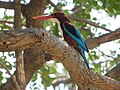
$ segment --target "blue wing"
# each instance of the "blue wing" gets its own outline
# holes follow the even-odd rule
[[[86,44],[83,40],[78,30],[71,24],[67,22],[65,22],[64,24],[63,22],[63,27],[66,32],[79,44],[81,48],[84,48],[82,49],[88,52],[89,52],[89,51]]]

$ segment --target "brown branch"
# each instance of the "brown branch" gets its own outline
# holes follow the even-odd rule
[[[45,53],[38,48],[40,47],[35,47],[37,48],[32,48],[28,51],[29,50],[26,51],[25,49],[24,54],[25,68],[26,79],[26,83],[28,83],[32,77],[34,73],[38,70],[44,65],[45,61],[49,60],[47,59],[51,60],[49,55],[46,56],[46,54],[43,54]],[[19,89],[16,89],[14,85],[13,84],[12,85],[13,81],[11,78],[7,80],[7,82],[0,87],[0,90],[17,90]],[[16,73],[16,71],[14,74],[15,77]]]
[[[0,1],[0,8],[9,9],[14,9],[14,2],[10,2]],[[26,8],[26,5],[22,4],[21,5],[21,11],[24,12]]]
[[[118,64],[105,74],[105,75],[115,79],[118,80],[120,77],[120,63],[118,63]],[[120,61],[120,57],[118,57],[117,60],[119,59]]]
[[[23,52],[21,51],[17,51],[19,50],[15,51],[16,59],[16,73],[17,79],[19,86],[21,89],[21,90],[25,90],[26,85],[25,76],[24,65]]]
[[[16,59],[16,73],[17,71],[16,75],[17,73],[16,77],[17,75],[17,80],[21,90],[25,90],[26,84],[25,78],[24,63],[23,53],[22,50],[17,50],[15,51]],[[20,1],[22,0],[14,0],[15,5],[14,6],[15,15],[14,16],[14,28],[17,30],[21,30],[22,28],[21,12],[21,6]]]
[[[8,74],[12,77],[12,75],[6,66],[0,61],[0,65],[6,70]]]
[[[62,83],[67,84],[68,84],[72,82],[71,78],[65,78],[67,77],[63,78],[58,78],[54,81],[53,82],[51,85],[55,88],[57,86]]]
[[[101,54],[105,56],[110,58],[115,59],[114,57],[106,54],[102,51],[96,48]],[[108,59],[107,63],[109,61]]]
[[[75,14],[75,15],[78,14],[83,13],[83,8],[82,10],[81,6],[77,6],[75,5],[73,9],[71,11],[73,12],[72,15]]]
[[[55,8],[56,11],[63,11],[61,9],[56,6],[53,2],[49,0],[49,2],[48,3]]]
[[[119,28],[114,31],[110,33],[102,35],[98,37],[94,38],[90,38],[86,41],[89,48],[92,49],[100,45],[101,44],[115,40],[120,39],[120,28]]]
[[[69,17],[71,20],[75,20],[75,21],[88,24],[97,28],[100,28],[106,31],[112,32],[112,31],[106,28],[102,27],[95,23],[94,22],[83,19],[79,19],[74,17],[75,16],[69,15]],[[49,1],[49,5],[50,4],[54,7],[56,11],[63,11],[55,5],[52,1]],[[74,14],[76,12],[75,10]],[[79,8],[78,7],[78,9],[79,9]]]
[[[12,81],[13,79],[14,86],[15,84],[16,89],[20,90],[20,88],[16,80],[16,76],[11,74],[7,67],[1,62],[0,63],[0,64],[7,72],[11,77]]]
[[[109,62],[112,63],[114,61],[119,62],[120,61],[120,57],[118,56],[117,58],[113,58],[113,60],[109,60],[101,61],[98,63],[97,64],[107,63]],[[90,63],[92,64],[96,64],[95,62]],[[115,79],[118,77],[116,76],[117,77],[113,79]],[[110,57],[112,58],[111,55]],[[108,70],[108,72],[109,72],[109,71]]]
[[[12,2],[10,2],[0,1],[0,8],[11,9],[15,8],[14,7],[14,3]]]
[[[70,16],[68,17],[72,20],[76,20],[75,21],[88,24],[97,28],[100,28],[106,31],[111,32],[113,32],[111,30],[104,28],[95,23],[91,21],[86,20],[81,18],[82,19],[75,18],[74,16]]]
[[[6,23],[10,24],[14,24],[14,22],[13,21],[1,20],[0,19],[0,23],[4,25],[6,25]],[[22,26],[25,26],[25,24],[22,24]],[[6,26],[9,28],[10,28],[10,26]]]
[[[111,30],[104,28],[91,21],[88,21],[84,19],[79,19],[72,16],[69,16],[70,19],[73,20],[84,23],[91,25],[97,28],[100,28],[107,31],[112,32]],[[10,9],[14,9],[14,3],[12,2],[8,2],[0,1],[0,8]],[[58,10],[63,11],[55,5],[52,1],[49,1],[49,5],[50,3],[58,12]],[[26,5],[22,4],[21,5],[21,9],[22,13],[25,13],[26,9]]]
[[[89,70],[85,65],[83,61],[81,61],[79,54],[77,54],[75,50],[70,47],[69,47],[65,45],[56,37],[52,35],[46,31],[45,30],[31,29],[25,29],[27,30],[19,31],[20,32],[11,31],[11,34],[10,31],[7,31],[6,34],[8,36],[4,36],[5,34],[4,32],[0,33],[2,37],[1,39],[0,37],[0,50],[3,51],[19,49],[24,49],[29,48],[36,47],[43,51],[47,51],[52,57],[53,60],[58,60],[63,63],[63,64],[66,68],[70,74],[71,77],[74,82],[80,87],[85,87],[86,89],[91,88],[105,90],[119,90],[120,86],[120,82],[117,81],[112,79],[105,76],[100,75]],[[40,50],[36,50],[37,52]],[[11,40],[12,38],[12,42]],[[14,44],[13,42],[14,40]],[[4,49],[3,47],[4,45]],[[33,64],[32,62],[31,64]],[[5,47],[6,46],[8,47]]]
[[[8,49],[8,50],[15,50],[15,49],[18,49],[18,48],[15,48],[15,45],[17,45],[16,47],[20,47],[21,46],[21,48],[19,48],[20,50],[25,49],[26,47],[29,48],[30,47],[30,44],[33,44],[33,47],[35,43],[34,42],[32,42],[32,40],[36,40],[37,41],[37,39],[34,38],[31,38],[28,41],[26,37],[29,37],[29,34],[32,35],[27,30],[26,31],[24,30],[22,32],[26,32],[26,33],[29,33],[29,34],[26,34],[26,35],[24,33],[21,33],[16,31],[8,31],[6,32],[5,30],[4,33],[1,32],[0,34],[0,36],[3,36],[5,38],[6,37],[6,39],[5,40],[0,39],[0,48],[2,52],[2,50],[7,50]],[[102,35],[100,37],[96,37],[96,38],[91,38],[89,40],[87,40],[87,43],[90,49],[92,49],[100,45],[101,44],[105,43],[105,42],[113,41],[114,40],[120,39],[120,28],[110,33]],[[18,37],[18,39],[17,39],[18,41],[14,41],[15,39],[14,37],[9,36],[9,34],[12,34],[13,33],[13,36],[16,36],[15,33],[16,32],[16,34],[21,34],[22,35],[23,34],[23,36],[22,37]],[[21,41],[21,44],[19,45],[17,44],[18,41]],[[12,43],[14,43],[14,46],[11,45]],[[23,43],[27,43],[24,46]],[[9,47],[6,45],[9,44]],[[34,32],[34,31],[31,31],[31,32]],[[25,38],[22,40],[22,38]],[[27,42],[25,42],[27,40]],[[7,37],[9,37],[7,38]],[[8,35],[7,35],[8,34]]]
[[[9,24],[13,24],[15,23],[11,21],[1,20],[0,19],[0,23],[3,24],[7,23]]]
[[[14,8],[15,13],[14,16],[14,28],[20,30],[22,29],[21,16],[21,7],[20,0],[14,0],[14,5],[15,3]]]

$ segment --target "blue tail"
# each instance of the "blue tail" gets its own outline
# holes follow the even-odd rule
[[[82,51],[82,56],[88,68],[90,69],[88,62],[88,59],[87,61],[85,54],[85,52],[82,48],[81,53]]]
[[[79,47],[75,47],[76,50],[80,53],[83,58],[85,62],[87,67],[90,69],[89,64],[87,60],[85,55],[85,51],[81,48],[80,49],[80,45]]]

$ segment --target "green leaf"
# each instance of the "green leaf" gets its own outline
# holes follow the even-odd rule
[[[100,25],[104,28],[106,27],[106,24],[104,24]]]
[[[6,67],[10,70],[12,70],[12,66],[8,61],[6,64]]]
[[[104,0],[103,3],[103,8],[107,8],[109,3],[109,0]]]
[[[37,80],[37,75],[38,77],[37,71],[33,76],[31,81],[34,82]]]
[[[95,21],[98,19],[95,17],[92,19]]]
[[[0,71],[0,83],[3,79],[3,75],[2,77],[3,72]]]

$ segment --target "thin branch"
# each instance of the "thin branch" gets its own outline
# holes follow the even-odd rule
[[[87,19],[81,19],[83,18],[79,19],[73,16],[69,16],[69,17],[71,20],[75,20],[75,21],[88,24],[97,28],[100,28],[106,31],[111,32],[113,32],[111,30],[104,28],[95,23],[91,21],[85,20]]]
[[[15,3],[14,8],[15,13],[14,18],[14,28],[20,30],[21,30],[22,26],[21,20],[22,22],[21,17],[21,7],[20,0],[14,0],[14,5]]]
[[[16,76],[12,75],[6,66],[1,62],[0,63],[0,64],[7,72],[11,77],[15,86],[18,90],[20,90],[20,88],[16,80]]]
[[[13,76],[4,64],[0,61],[0,65],[4,68],[11,77]]]
[[[49,0],[49,4],[54,7],[56,11],[63,11],[59,8],[58,7],[58,6],[54,4],[51,0]]]
[[[15,23],[11,21],[1,20],[0,19],[0,23],[3,24],[7,23],[9,24],[13,24]]]
[[[108,29],[98,25],[99,24],[94,23],[94,22],[83,19],[79,19],[74,17],[75,16],[69,15],[69,17],[71,20],[75,20],[75,21],[88,24],[97,28],[100,28],[106,31],[111,32],[112,32],[112,31]],[[54,7],[56,11],[63,11],[61,9],[56,6],[58,5],[56,5],[51,1],[49,1],[49,5],[50,4]],[[74,13],[77,12],[76,10]],[[79,11],[79,8],[78,9]]]
[[[106,63],[111,62],[113,62],[115,59],[117,63],[118,62],[120,61],[120,57],[116,57],[118,58],[114,58],[114,60],[109,60],[101,61],[98,63],[97,64]],[[96,64],[95,62],[90,63],[92,64]]]
[[[104,55],[113,59],[116,59],[114,57],[106,54],[102,51],[96,48],[98,51]]]
[[[112,32],[111,30],[104,28],[91,21],[90,21],[83,19],[79,19],[72,16],[69,16],[70,19],[73,20],[84,23],[91,25],[97,28],[100,28],[107,31]],[[14,3],[12,2],[6,2],[0,1],[0,8],[10,9],[14,9]],[[55,5],[52,1],[49,1],[49,2],[57,11],[61,10],[59,11],[63,11]],[[21,4],[21,11],[24,12],[26,7],[24,4]]]
[[[67,84],[71,83],[72,81],[72,79],[70,78],[56,78],[58,79],[52,82],[54,83],[51,84],[54,88],[60,84],[62,83]]]
[[[1,20],[0,19],[0,23],[5,25],[6,23],[10,24],[14,24],[14,22],[13,21]],[[25,26],[25,24],[22,24],[22,26]]]
[[[78,6],[75,5],[73,9],[71,11],[73,12],[72,15],[80,14],[84,13],[84,11],[81,6],[82,5]]]
[[[91,38],[94,36],[94,32],[93,34],[89,28],[81,28],[77,30],[83,30],[88,31]]]
[[[15,8],[14,7],[14,3],[12,2],[10,2],[0,1],[0,8],[11,9]]]
[[[14,24],[12,21],[0,20],[1,25],[2,24],[7,28],[12,29],[12,27],[8,25],[7,26],[7,22],[9,24]]]
[[[0,8],[9,9],[14,9],[14,2],[12,2],[0,1]],[[21,11],[24,12],[26,8],[26,5],[22,4],[21,5]]]

